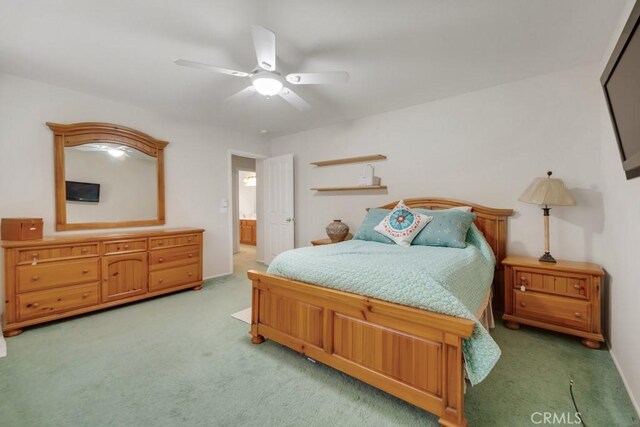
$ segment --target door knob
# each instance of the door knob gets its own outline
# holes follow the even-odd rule
[[[293,218],[289,217],[291,218],[286,218],[286,219],[285,221],[289,223],[294,222],[294,218]]]

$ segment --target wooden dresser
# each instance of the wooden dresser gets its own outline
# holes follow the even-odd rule
[[[604,339],[602,333],[601,309],[602,283],[603,270],[598,265],[591,263],[560,261],[554,264],[541,262],[536,258],[509,256],[502,261],[505,267],[505,308],[503,317],[506,326],[512,329],[518,329],[520,323],[574,335],[582,338],[582,344],[590,348],[599,348]]]
[[[202,229],[185,228],[134,232],[56,237],[27,241],[2,241],[4,252],[5,304],[3,331],[5,336],[19,335],[24,327],[93,311],[188,288],[200,289],[203,282],[202,273]]]

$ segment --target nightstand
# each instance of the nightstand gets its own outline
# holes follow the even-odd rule
[[[324,238],[326,239],[322,239],[312,240],[311,243],[314,246],[318,246],[331,244],[335,243],[328,238]],[[353,236],[350,232],[343,241],[351,240]],[[339,242],[334,242],[337,243],[341,243]]]
[[[524,324],[582,337],[582,344],[589,348],[598,349],[604,340],[602,333],[601,308],[602,280],[604,273],[600,266],[592,263],[561,261],[555,263],[544,263],[533,257],[509,256],[502,261],[505,267],[505,308],[503,318],[507,327],[511,329],[518,329],[520,324]]]

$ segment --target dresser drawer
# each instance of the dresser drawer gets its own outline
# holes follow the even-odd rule
[[[28,292],[61,286],[88,282],[97,281],[99,277],[99,259],[84,259],[62,262],[53,262],[36,265],[26,265],[17,267],[17,293]]]
[[[169,247],[191,245],[197,245],[199,242],[199,234],[189,234],[187,235],[179,235],[168,237],[153,237],[149,239],[150,245],[150,249],[160,249]]]
[[[561,297],[530,291],[523,292],[515,289],[514,294],[514,313],[518,316],[541,320],[547,322],[559,325],[587,331],[590,329],[591,303],[571,298]]]
[[[104,243],[104,255],[109,255],[125,253],[141,251],[145,251],[147,248],[147,239],[139,239],[137,240],[126,240],[107,242]]]
[[[18,264],[22,265],[27,264],[36,264],[42,261],[52,261],[71,258],[96,256],[99,254],[98,243],[92,243],[88,244],[83,244],[59,246],[43,248],[22,249],[18,250]]]
[[[57,313],[93,305],[97,305],[99,301],[99,288],[97,283],[64,287],[57,289],[34,292],[23,294],[17,296],[17,312],[18,320],[22,321]]]
[[[150,252],[149,260],[150,264],[150,270],[153,271],[163,269],[176,267],[189,264],[198,263],[199,259],[199,246],[196,245],[192,246],[187,246],[161,250]]]
[[[514,269],[514,278],[513,282],[514,288],[521,288],[524,284],[525,288],[541,292],[565,296],[569,296],[586,300],[590,299],[591,277],[575,274],[568,274],[564,275],[556,274],[549,274],[523,269]]]
[[[184,284],[192,283],[199,280],[198,273],[199,269],[197,264],[191,264],[191,265],[156,271],[150,273],[149,288],[150,292],[156,291]]]

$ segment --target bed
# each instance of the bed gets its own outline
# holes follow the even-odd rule
[[[247,274],[253,283],[251,336],[254,344],[270,339],[385,391],[438,416],[441,424],[449,426],[464,426],[467,422],[464,414],[465,356],[469,357],[470,342],[485,345],[488,341],[478,340],[478,334],[485,329],[478,326],[477,318],[488,301],[488,295],[482,295],[473,315],[466,315],[454,310],[449,315],[390,301],[390,297],[375,298],[365,289],[361,292],[350,292],[325,286],[322,282],[314,284],[269,273],[251,271]],[[475,222],[495,260],[495,269],[492,273],[494,295],[502,295],[502,259],[506,256],[507,218],[512,214],[511,210],[490,208],[466,202],[445,199],[422,198],[404,200],[410,208],[441,209],[462,206],[471,206],[477,215]],[[321,251],[344,250],[366,252],[368,245],[344,242],[333,249],[325,248]],[[366,288],[366,280],[354,276],[353,283]],[[326,286],[333,286],[334,278],[327,276]],[[381,207],[392,210],[397,201]],[[487,372],[475,372],[477,381]],[[293,257],[291,264],[297,264],[302,258]],[[305,255],[299,250],[292,255]],[[495,302],[500,306],[499,297]]]

